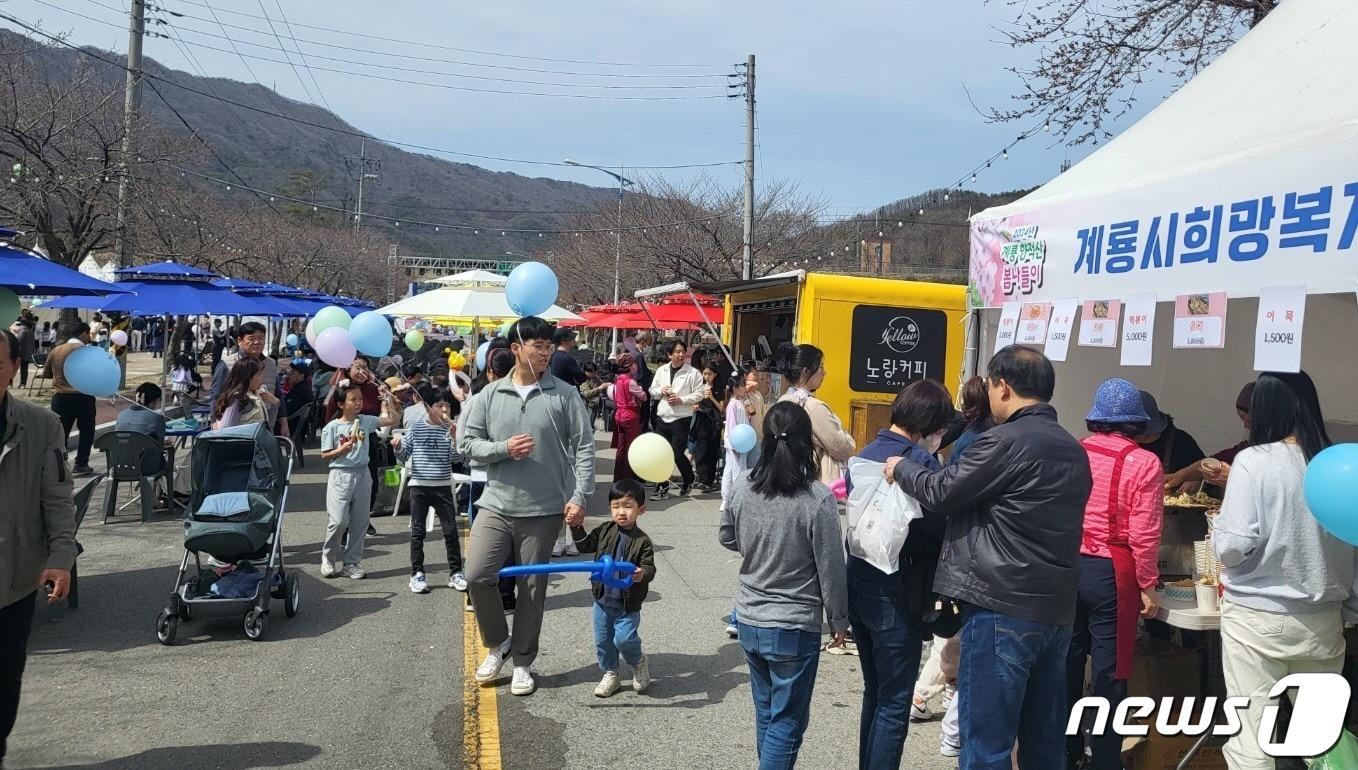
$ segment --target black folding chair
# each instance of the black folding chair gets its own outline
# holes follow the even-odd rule
[[[155,500],[154,483],[165,475],[168,467],[162,443],[151,435],[130,431],[112,431],[97,437],[93,447],[105,453],[109,484],[106,494],[105,507],[102,524],[116,513],[118,487],[125,482],[138,484],[143,522],[151,518]],[[159,462],[159,469],[148,477],[143,470],[143,461],[153,458]]]
[[[96,487],[105,478],[101,473],[87,480],[73,495],[75,515],[75,528],[77,536],[80,527],[85,517]],[[77,559],[73,564],[70,572],[71,576],[68,597],[68,606],[72,609],[78,608],[79,601],[78,584],[78,569],[79,557],[83,552],[83,547],[77,539]]]
[[[286,418],[289,424],[289,433],[293,440],[293,447],[294,455],[297,460],[299,467],[305,468],[303,444],[307,442],[313,430],[313,424],[316,405],[313,403],[307,403],[297,413]]]
[[[27,392],[32,393],[33,389],[40,379],[44,381],[48,379],[45,371],[45,367],[48,356],[47,353],[35,352],[30,358],[30,362],[33,369],[30,374],[27,386]]]

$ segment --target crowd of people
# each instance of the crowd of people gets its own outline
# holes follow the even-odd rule
[[[593,620],[601,698],[618,692],[625,663],[635,692],[645,691],[653,677],[642,642],[640,613],[656,574],[655,545],[639,524],[649,504],[676,494],[674,479],[645,487],[626,460],[636,437],[653,430],[671,446],[679,495],[720,493],[718,542],[740,556],[739,582],[728,628],[748,661],[760,768],[793,767],[809,722],[820,653],[856,653],[863,681],[858,747],[860,768],[898,767],[912,720],[930,718],[932,699],[944,694],[943,756],[958,756],[962,768],[1120,768],[1118,736],[1065,734],[1072,705],[1088,692],[1118,704],[1126,695],[1138,629],[1166,634],[1154,621],[1164,493],[1209,482],[1225,493],[1211,543],[1224,569],[1221,625],[1227,690],[1236,695],[1262,693],[1287,672],[1340,672],[1358,552],[1324,531],[1309,513],[1301,486],[1307,462],[1329,444],[1315,387],[1306,374],[1264,373],[1243,388],[1235,405],[1249,438],[1210,457],[1147,393],[1125,379],[1107,379],[1092,393],[1082,441],[1062,427],[1051,404],[1056,371],[1039,350],[1005,347],[957,395],[931,379],[910,383],[892,402],[889,423],[861,448],[817,392],[827,376],[823,353],[812,345],[787,345],[776,361],[785,392],[770,392],[768,372],[753,364],[737,368],[722,350],[639,336],[608,360],[580,362],[573,333],[528,316],[486,343],[483,368],[473,380],[448,348],[446,368],[431,376],[414,357],[383,382],[362,356],[344,371],[264,352],[266,328],[249,322],[232,329],[212,370],[206,399],[213,428],[261,423],[283,436],[317,431],[329,471],[320,575],[362,579],[365,538],[383,470],[398,462],[405,467],[411,523],[409,589],[428,594],[425,511],[433,511],[443,530],[451,588],[464,592],[486,653],[473,678],[490,686],[511,663],[510,693],[533,694],[547,583],[545,575],[502,579],[502,567],[545,564],[555,555],[597,554],[635,565],[629,586],[595,578]],[[50,412],[5,395],[29,348],[17,333],[4,331],[0,359],[0,435],[23,454],[0,464],[0,479],[13,477],[48,536],[41,560],[24,550],[2,560],[4,697],[0,730],[12,725],[35,591],[8,588],[47,585],[53,601],[65,595],[74,558],[65,436],[78,427],[74,473],[87,473],[95,402],[65,382],[61,363],[75,348],[96,343],[91,326],[78,322],[48,356],[54,393]],[[847,550],[834,487],[852,458],[881,464],[883,477],[920,507],[891,572]],[[582,525],[596,482],[595,433],[601,416],[617,453],[606,521],[590,531]],[[161,385],[144,382],[117,427],[165,438]],[[1225,751],[1232,769],[1264,767],[1268,761],[1255,741],[1263,702],[1255,699]],[[195,358],[183,356],[163,385],[181,407],[199,404],[204,389]],[[754,429],[756,446],[740,452],[725,437],[739,425]],[[455,517],[464,507],[470,515],[470,537],[464,554]],[[453,494],[454,473],[472,480],[461,499]]]

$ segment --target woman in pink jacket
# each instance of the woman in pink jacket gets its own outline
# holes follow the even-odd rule
[[[1157,559],[1163,518],[1163,472],[1158,458],[1135,441],[1150,422],[1136,387],[1126,379],[1114,378],[1101,382],[1086,420],[1091,436],[1081,441],[1088,454],[1093,484],[1085,511],[1075,623],[1069,648],[1067,670],[1070,707],[1083,697],[1086,657],[1092,664],[1093,695],[1106,698],[1114,710],[1127,694],[1127,680],[1131,674],[1138,615],[1149,617],[1155,613],[1154,587],[1158,579]],[[1121,738],[1110,733],[1090,738],[1091,770],[1121,770]],[[1067,765],[1073,767],[1085,751],[1083,736],[1067,737]]]
[[[630,353],[621,353],[614,363],[616,373],[613,384],[608,387],[608,392],[615,405],[612,446],[616,451],[614,479],[638,479],[628,463],[628,453],[631,443],[641,432],[641,412],[645,405],[646,393],[635,380],[636,362]]]

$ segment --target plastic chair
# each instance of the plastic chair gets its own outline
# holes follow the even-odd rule
[[[289,433],[293,440],[294,455],[297,460],[299,467],[305,468],[303,445],[307,440],[312,429],[312,424],[314,420],[315,408],[315,403],[307,403],[298,412],[286,418],[289,423]]]
[[[31,394],[39,379],[45,381],[48,379],[45,371],[45,367],[48,356],[46,353],[34,353],[30,358],[30,364],[37,370],[31,373],[27,386],[27,392]]]
[[[75,515],[75,531],[77,535],[93,496],[95,489],[104,478],[103,474],[98,474],[91,478],[73,494],[73,500]],[[73,564],[70,572],[71,576],[68,597],[68,608],[77,609],[79,604],[78,583],[78,565],[79,555],[83,553],[83,547],[77,539],[77,560]]]
[[[106,523],[110,517],[114,515],[119,485],[123,483],[137,483],[139,490],[143,522],[151,519],[155,498],[153,482],[165,475],[164,449],[160,441],[151,435],[130,431],[112,431],[99,436],[94,443],[94,448],[105,453],[110,485],[106,492],[105,508],[102,523]],[[149,455],[162,461],[160,471],[149,477],[143,474],[143,459]]]

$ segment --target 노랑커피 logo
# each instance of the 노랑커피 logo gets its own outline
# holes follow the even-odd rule
[[[920,340],[920,329],[917,323],[908,316],[897,316],[890,321],[882,332],[880,343],[886,346],[896,353],[908,353],[914,350]]]

